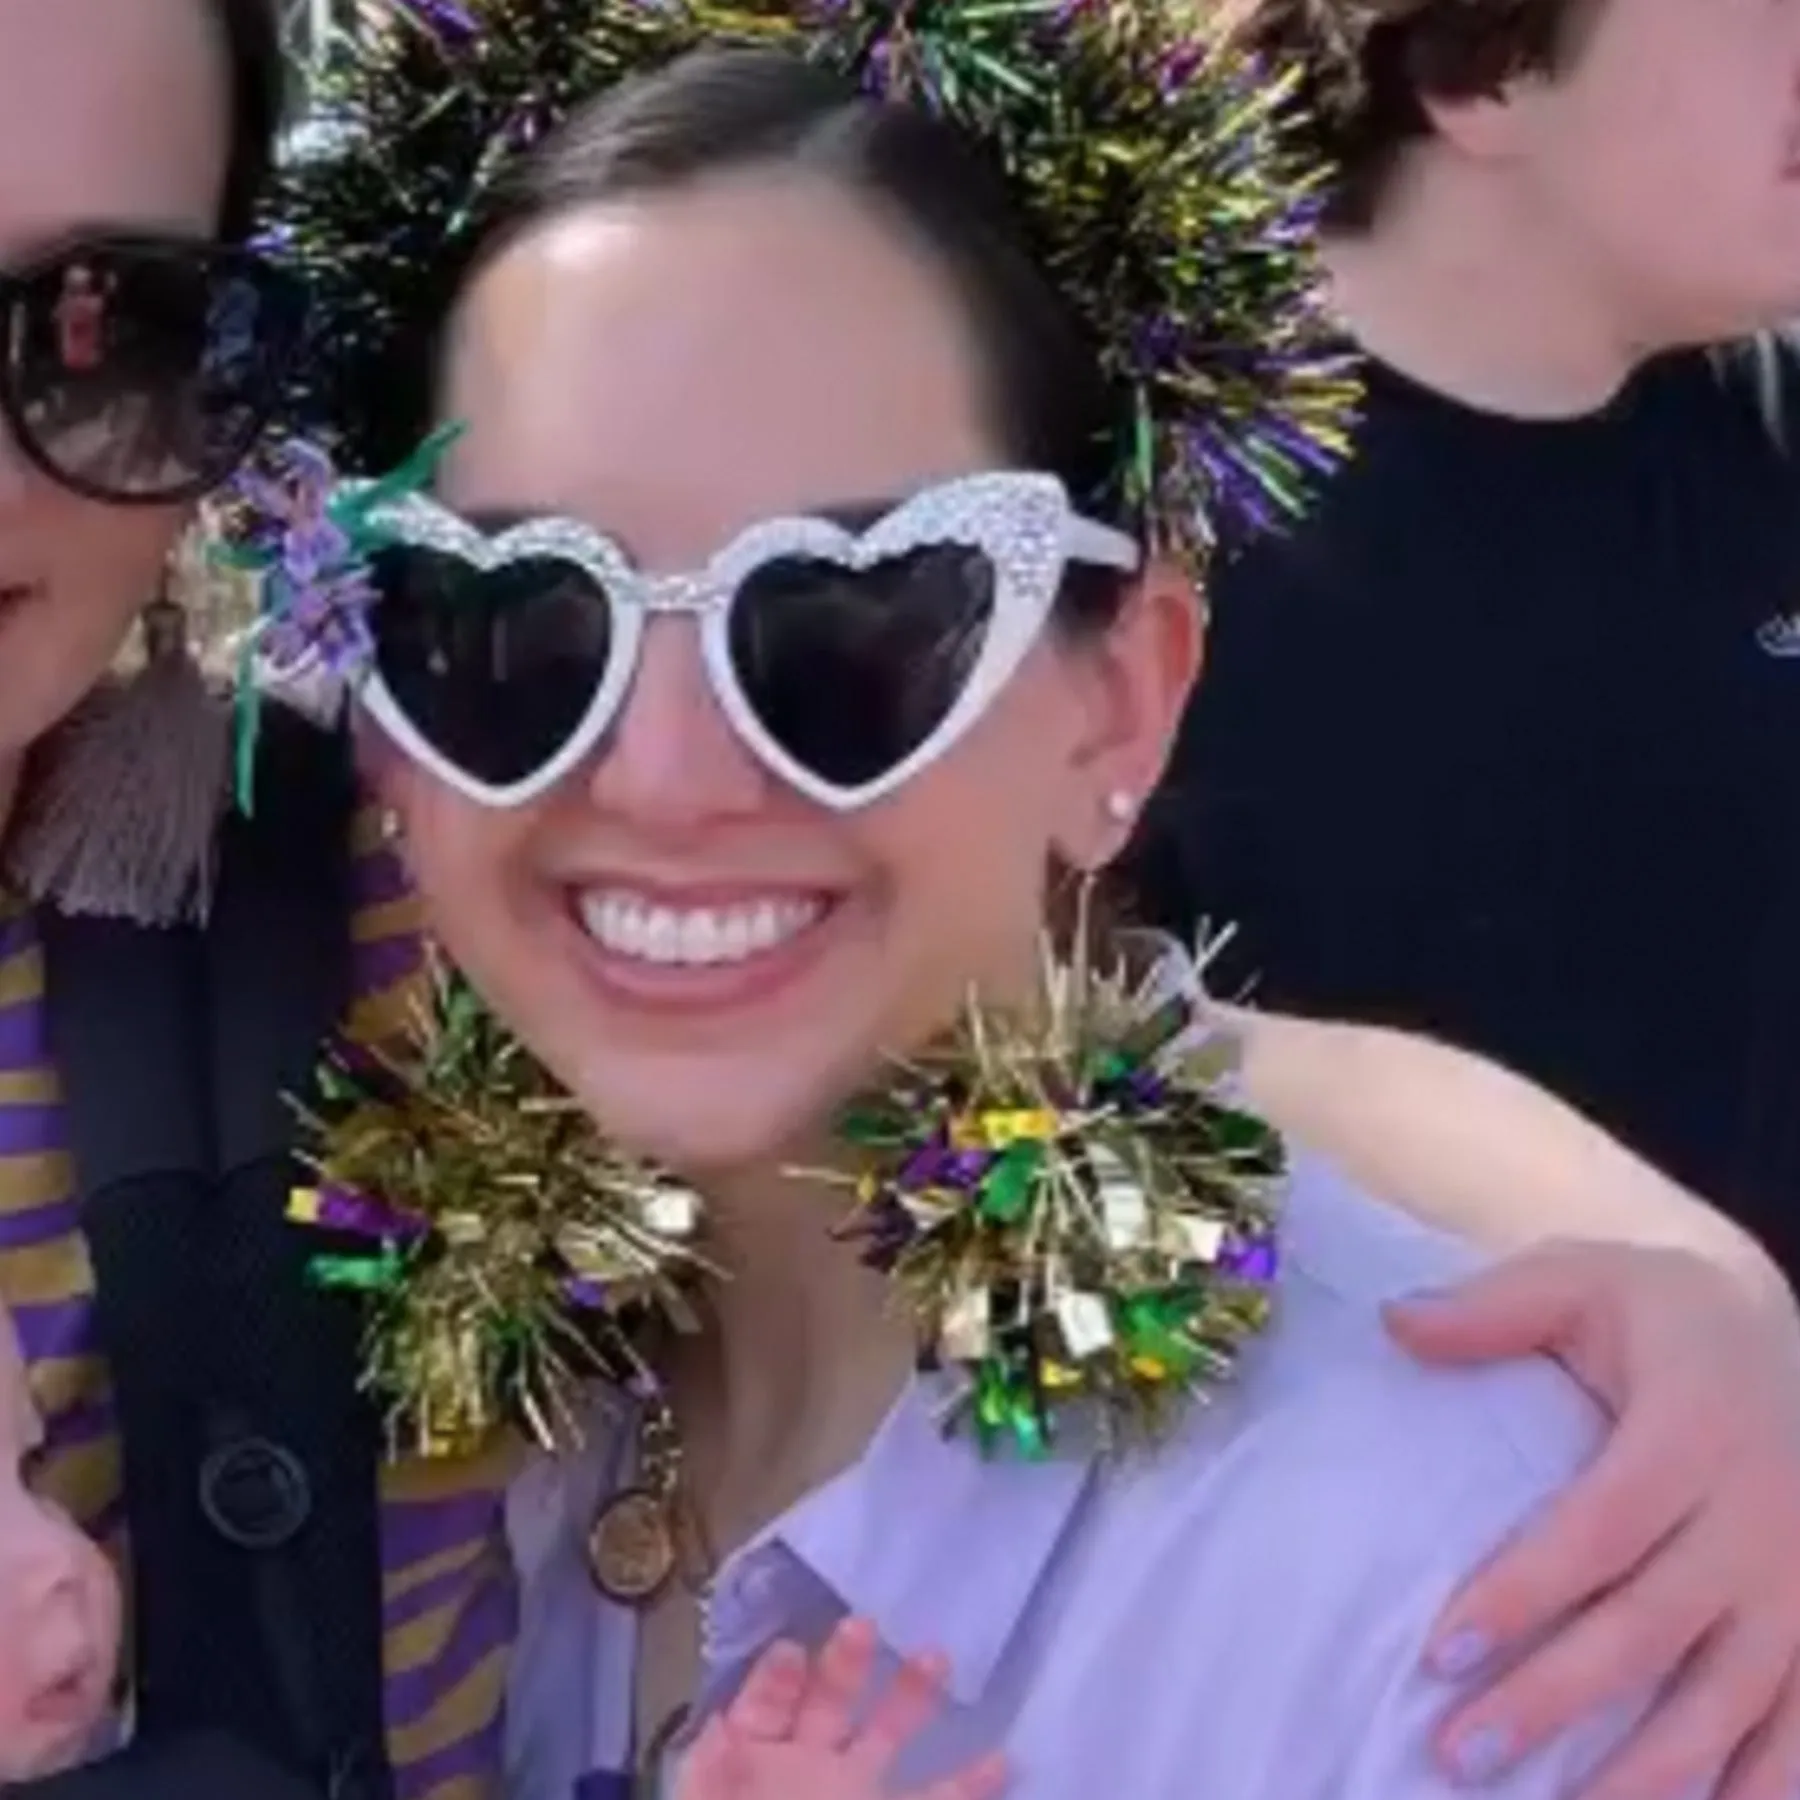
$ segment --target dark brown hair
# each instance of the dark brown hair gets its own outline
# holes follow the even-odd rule
[[[252,229],[256,203],[271,170],[284,108],[288,66],[281,42],[275,0],[205,0],[219,35],[227,80],[228,136],[227,164],[219,212],[220,233],[227,240],[243,239]]]
[[[1518,75],[1559,73],[1573,55],[1600,0],[1237,0],[1228,13],[1241,40],[1272,60],[1298,70],[1303,140],[1337,171],[1325,213],[1326,226],[1342,233],[1370,229],[1407,148],[1432,134],[1427,100],[1466,100],[1494,94]]]

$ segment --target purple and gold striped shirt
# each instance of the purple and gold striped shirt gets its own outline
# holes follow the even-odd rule
[[[31,912],[0,896],[0,1299],[14,1315],[47,1436],[41,1485],[121,1561],[126,1558],[119,1449],[107,1375],[92,1349],[92,1271],[79,1227],[57,1075],[50,1056],[43,997],[43,960]],[[499,1730],[507,1656],[515,1615],[501,1510],[510,1461],[500,1455],[472,1464],[397,1465],[384,1472],[382,1506],[389,1745],[401,1800],[498,1800]],[[347,1029],[365,1041],[390,1035],[401,1024],[421,958],[416,907],[371,815],[356,822],[353,850],[357,902],[353,924],[355,999]]]

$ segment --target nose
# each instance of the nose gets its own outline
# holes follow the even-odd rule
[[[17,427],[4,405],[0,403],[0,518],[23,505],[30,496],[34,487],[42,478],[36,468],[26,456],[18,440]],[[0,315],[0,355],[10,363],[11,347],[4,334],[7,329],[4,318]],[[0,383],[7,379],[7,365],[0,365]]]
[[[621,716],[589,771],[589,795],[593,805],[656,828],[682,829],[756,811],[768,799],[771,778],[735,735],[708,680],[698,631],[690,619],[657,618],[648,621],[632,686]]]
[[[34,466],[28,461],[19,445],[12,424],[0,414],[0,519],[22,507],[30,496],[34,484],[40,479]]]

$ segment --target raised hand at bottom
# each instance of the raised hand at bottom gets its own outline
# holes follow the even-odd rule
[[[888,1779],[899,1755],[935,1717],[942,1705],[945,1668],[941,1658],[923,1657],[904,1662],[859,1729],[853,1721],[874,1677],[879,1640],[868,1621],[850,1619],[839,1626],[815,1658],[793,1643],[775,1643],[756,1663],[734,1701],[710,1720],[688,1755],[677,1786],[677,1800],[883,1800],[890,1795]],[[896,1800],[995,1800],[1007,1784],[1004,1760],[995,1754]]]

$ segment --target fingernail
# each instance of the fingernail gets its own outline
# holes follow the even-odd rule
[[[1447,1679],[1458,1679],[1470,1675],[1489,1659],[1492,1652],[1491,1640],[1486,1633],[1474,1626],[1462,1626],[1432,1645],[1428,1657],[1429,1666],[1434,1674]]]
[[[1429,1306],[1441,1303],[1452,1298],[1452,1290],[1442,1287],[1425,1287],[1412,1290],[1399,1296],[1393,1303],[1402,1306]]]
[[[1472,1729],[1454,1742],[1451,1749],[1451,1757],[1459,1777],[1465,1781],[1478,1782],[1490,1779],[1502,1772],[1513,1759],[1513,1740],[1510,1731],[1500,1725],[1489,1724]]]

